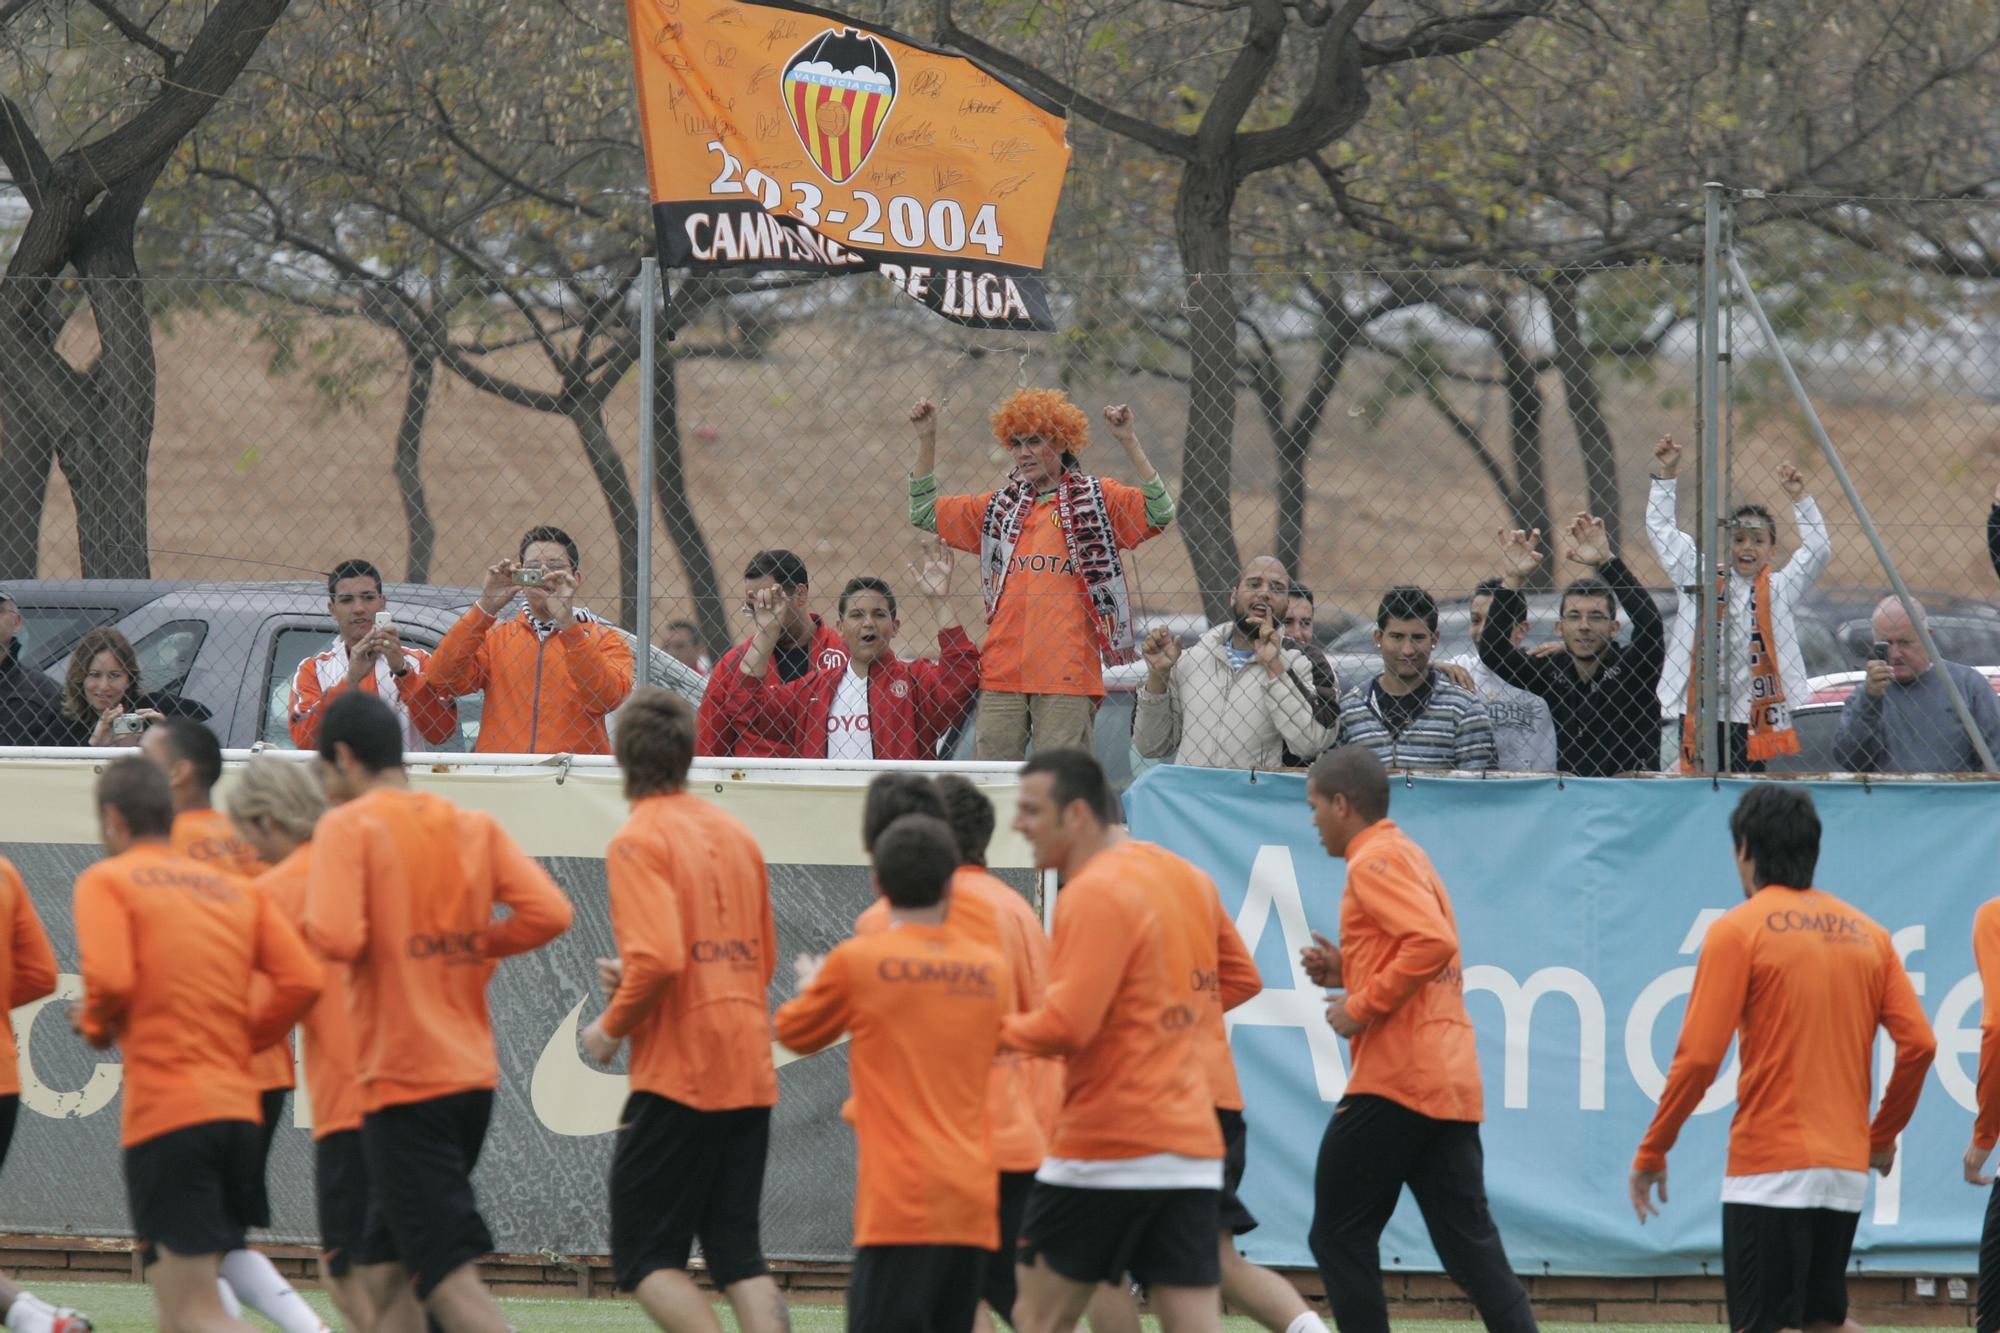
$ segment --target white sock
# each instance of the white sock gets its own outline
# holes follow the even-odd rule
[[[52,1333],[55,1310],[45,1302],[23,1291],[12,1303],[4,1319],[4,1326],[13,1333]]]
[[[224,1278],[246,1305],[269,1320],[285,1333],[325,1333],[326,1326],[313,1309],[276,1269],[266,1255],[254,1250],[244,1249],[229,1252],[223,1259],[221,1267]]]
[[[1295,1319],[1286,1329],[1284,1333],[1330,1333],[1326,1325],[1317,1314],[1309,1311]]]
[[[243,1307],[235,1292],[227,1281],[218,1277],[218,1295],[226,1314],[232,1318],[241,1319]]]

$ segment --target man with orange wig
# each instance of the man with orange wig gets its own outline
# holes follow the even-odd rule
[[[1031,739],[1038,750],[1092,747],[1094,715],[1104,693],[1102,665],[1138,661],[1131,588],[1123,554],[1163,531],[1174,519],[1174,502],[1141,446],[1126,405],[1107,406],[1103,415],[1141,481],[1136,488],[1083,472],[1077,458],[1089,442],[1087,417],[1062,392],[1023,388],[1006,399],[991,416],[993,432],[1014,462],[1005,487],[981,494],[940,496],[935,471],[938,408],[930,399],[919,400],[909,415],[918,437],[917,461],[910,482],[910,521],[954,548],[978,553],[988,629],[981,657],[981,697],[976,723],[976,759],[1024,759]]]

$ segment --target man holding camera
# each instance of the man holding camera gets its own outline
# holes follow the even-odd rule
[[[559,528],[543,526],[531,529],[522,539],[517,559],[502,560],[488,569],[480,599],[449,632],[432,660],[431,679],[436,688],[457,696],[486,691],[476,752],[610,754],[606,719],[631,692],[634,676],[633,651],[612,625],[574,603],[581,583],[578,544]],[[498,618],[517,593],[524,598],[525,614],[502,622]]]
[[[290,695],[289,726],[295,746],[306,751],[316,747],[323,707],[348,688],[380,696],[396,716],[408,750],[432,749],[447,742],[457,731],[459,718],[455,698],[431,684],[431,656],[422,649],[403,646],[385,599],[380,572],[367,560],[351,559],[339,563],[328,576],[328,610],[339,632],[329,649],[299,664]]]
[[[1981,772],[1982,765],[1942,679],[1948,673],[1992,753],[2000,756],[2000,703],[1985,675],[1971,666],[1930,658],[1915,623],[1899,598],[1891,594],[1877,605],[1871,622],[1875,640],[1862,685],[1847,697],[1834,745],[1834,761],[1844,770],[1874,773],[1932,773]],[[1919,619],[1925,615],[1922,605],[1912,602]]]

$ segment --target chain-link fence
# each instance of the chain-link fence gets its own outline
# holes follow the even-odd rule
[[[1710,610],[1727,524],[1703,523],[1702,476],[1716,474],[1716,504],[1762,503],[1777,541],[1768,596],[1752,562],[1731,576],[1711,716],[1742,723],[1718,743],[1794,770],[1910,766],[1833,757],[1845,698],[1881,635],[1868,625],[1887,579],[1717,251],[1717,358],[1702,357],[1702,265],[1243,274],[1184,281],[1166,270],[1051,279],[1058,334],[977,333],[941,321],[879,280],[708,279],[676,289],[645,367],[640,270],[467,290],[312,281],[5,284],[0,375],[0,581],[24,618],[22,664],[55,688],[59,740],[109,739],[107,711],[143,693],[161,711],[198,705],[230,745],[310,737],[312,699],[350,680],[402,699],[413,749],[593,750],[628,684],[633,631],[658,644],[644,670],[704,703],[707,748],[737,754],[1007,757],[1025,744],[1091,736],[1119,779],[1157,759],[1266,768],[1303,761],[1337,738],[1371,743],[1399,766],[1618,772],[1678,763],[1702,603]],[[1980,531],[2000,421],[1988,275],[1921,271],[1927,232],[1913,205],[1891,239],[1880,206],[1740,199],[1720,242],[1746,269],[1948,659],[2000,665],[2000,625]],[[523,590],[503,561],[570,564],[561,540],[522,544],[541,525],[575,540],[575,603],[628,633],[571,621],[566,579]],[[1089,430],[1076,470],[1116,485],[1062,485],[1063,463],[1034,442],[1075,428],[1018,390],[1063,392]],[[388,579],[386,603],[328,600],[327,573],[358,557]],[[1825,556],[1803,538],[1779,465],[1795,465],[1825,518]],[[114,640],[66,673],[84,632],[115,627],[133,644],[137,686],[119,685]],[[787,551],[808,571],[804,593],[752,615],[748,593],[799,578]],[[890,642],[902,665],[843,692],[845,657],[871,664]],[[921,480],[920,399],[936,403],[935,488]],[[1926,206],[1974,236],[1985,205]],[[1676,496],[1654,442],[1670,433],[1682,448]],[[927,527],[959,549],[946,593]],[[1776,684],[1791,714],[1750,719]],[[1103,412],[1130,405],[1133,447]],[[1762,616],[1775,650],[1748,650]],[[638,519],[650,471],[654,529]],[[1704,432],[1702,384],[1718,409]]]

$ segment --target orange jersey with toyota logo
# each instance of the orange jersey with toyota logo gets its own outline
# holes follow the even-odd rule
[[[1002,1026],[1002,1045],[1031,1054],[1067,1057],[1064,1100],[1048,1150],[1052,1156],[1076,1160],[1120,1160],[1168,1152],[1202,1160],[1224,1156],[1214,1099],[1198,1041],[1199,1016],[1181,983],[1170,975],[1165,927],[1147,892],[1134,881],[1160,872],[1154,850],[1128,841],[1101,851],[1064,885],[1057,900],[1050,981],[1041,1006],[1031,1013],[1010,1016]]]
[[[363,1113],[498,1085],[498,1067],[487,1003],[487,985],[498,960],[539,947],[569,928],[572,906],[551,878],[486,813],[460,810],[439,796],[398,788],[379,788],[328,812],[318,824],[308,878],[304,930],[313,947],[350,966],[349,1001],[355,1028],[358,1078]],[[494,907],[505,906],[510,915],[496,920]]]
[[[1424,851],[1387,818],[1357,833],[1347,849],[1348,872],[1340,910],[1340,947],[1349,1014],[1367,1025],[1352,1041],[1348,1094],[1380,1096],[1434,1119],[1477,1122],[1483,1119],[1483,1098],[1473,1028],[1463,1000],[1462,962],[1450,898]]]
[[[57,986],[58,973],[53,951],[22,878],[12,863],[0,856],[0,927],[8,933],[0,951],[0,1000],[9,1011],[51,995]],[[0,1014],[0,1096],[16,1095],[21,1090],[13,1026]]]
[[[357,1085],[355,1040],[348,993],[348,966],[320,956],[323,978],[322,994],[300,1022],[305,1042],[304,1062],[313,1118],[312,1136],[316,1140],[361,1126],[361,1104]],[[254,882],[295,928],[303,923],[312,847],[307,842]]]
[[[849,1065],[858,1156],[854,1238],[857,1245],[956,1245],[995,1249],[998,1244],[998,1180],[988,1120],[989,1085],[1002,1017],[1010,1008],[1013,986],[1003,956],[949,926],[899,924],[837,945],[804,991],[779,1009],[775,1019],[778,1039],[790,1049],[809,1055],[851,1031]]]
[[[1634,1170],[1660,1171],[1679,1131],[1719,1072],[1732,1037],[1738,1041],[1740,1070],[1726,1175],[1742,1176],[1815,1168],[1866,1170],[1871,1152],[1889,1149],[1911,1116],[1936,1049],[1936,1042],[1888,932],[1855,908],[1820,890],[1767,886],[1714,922],[1705,933],[1680,1039],[1654,1119],[1635,1157]],[[1877,1027],[1888,1030],[1896,1045],[1895,1064],[1872,1125],[1869,1118],[1872,1058]]]
[[[280,1041],[320,992],[320,971],[307,948],[271,902],[246,882],[181,857],[165,844],[148,842],[94,864],[75,881],[74,910],[84,990],[79,1023],[84,1036],[95,1046],[118,1045],[123,1056],[123,1143],[128,1146],[198,1123],[227,1120],[260,1121],[259,1090],[250,1072],[251,1051]]]
[[[767,995],[775,967],[776,938],[765,864],[753,837],[739,820],[699,797],[684,792],[640,798],[606,853],[612,926],[624,977],[601,1020],[607,1035],[631,1038],[630,1086],[706,1111],[772,1105],[778,1100]]]
[[[222,811],[211,808],[177,813],[170,838],[175,851],[191,860],[247,880],[255,880],[270,869]],[[295,1062],[288,1038],[254,1053],[251,1072],[259,1091],[293,1088],[296,1082]]]

